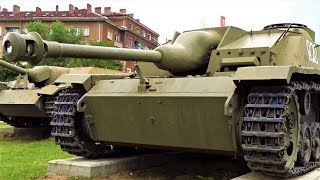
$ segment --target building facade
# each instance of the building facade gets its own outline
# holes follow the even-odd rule
[[[20,11],[20,7],[16,5],[13,6],[13,11],[9,11],[6,8],[0,9],[0,44],[5,34],[9,32],[24,32],[25,30],[26,23],[38,20],[44,23],[49,24],[57,20],[58,20],[64,23],[66,27],[72,27],[76,29],[78,33],[82,32],[85,41],[95,40],[106,41],[113,41],[114,46],[121,48],[144,49],[153,49],[158,46],[158,42],[159,34],[154,31],[150,28],[141,23],[139,19],[134,19],[134,14],[127,14],[126,9],[122,9],[118,12],[112,12],[111,7],[104,7],[102,12],[102,7],[95,7],[94,10],[89,3],[85,9],[79,9],[70,4],[68,11],[60,11],[58,5],[54,11],[43,11],[37,6],[35,11]],[[134,62],[123,62],[123,70],[128,71],[134,70],[133,69]]]

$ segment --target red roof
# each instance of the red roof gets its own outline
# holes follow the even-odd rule
[[[26,18],[24,19],[37,18],[44,18],[49,17],[47,18],[59,17],[63,18],[64,17],[96,17],[100,18],[104,16],[102,16],[92,12],[88,12],[87,9],[81,9],[79,10],[75,10],[71,12],[69,11],[26,11],[20,12],[16,14],[15,14],[12,12],[4,11],[0,12],[0,18],[11,19],[19,19]]]

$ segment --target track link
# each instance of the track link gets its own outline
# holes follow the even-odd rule
[[[248,166],[252,171],[256,171],[270,176],[289,177],[293,177],[301,175],[311,171],[318,167],[318,161],[314,162],[307,162],[303,167],[298,167],[294,165],[297,160],[297,156],[293,154],[294,152],[292,141],[294,142],[295,137],[301,137],[295,135],[297,132],[296,128],[300,129],[301,125],[300,124],[296,125],[297,121],[293,121],[290,115],[289,108],[289,104],[291,101],[295,101],[296,96],[295,94],[297,90],[313,90],[318,91],[320,86],[315,83],[293,82],[288,86],[260,87],[252,88],[251,92],[248,96],[248,102],[244,107],[244,111],[241,130],[242,144],[242,148],[246,153],[244,158]],[[290,157],[291,154],[296,157]]]
[[[68,153],[89,158],[96,158],[104,156],[111,152],[111,147],[101,143],[101,144],[96,143],[89,138],[85,133],[83,122],[84,121],[83,114],[77,113],[76,108],[76,103],[81,97],[84,93],[84,90],[80,88],[69,88],[60,91],[54,103],[55,108],[52,114],[52,120],[50,124],[52,126],[52,130],[51,135],[55,137],[56,144],[60,145],[61,149],[68,152]],[[46,109],[52,109],[52,102],[45,103],[51,107]]]

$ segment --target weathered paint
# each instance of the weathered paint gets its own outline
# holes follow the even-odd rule
[[[44,87],[37,91],[38,94],[41,95],[54,95],[59,91],[66,88],[71,87],[70,83],[68,86],[68,84],[64,84],[59,86],[53,85],[48,85]]]
[[[0,113],[3,115],[8,116],[12,116],[33,117],[46,117],[46,113],[42,111],[43,106],[42,101],[38,98],[40,98],[37,94],[38,90],[3,90],[1,91],[0,92]]]
[[[285,66],[279,66],[276,68],[272,66],[261,66],[259,67],[246,67],[238,68],[238,69],[235,74],[234,79],[235,82],[243,81],[264,80],[284,80],[288,83],[290,82],[293,75],[293,74],[308,75],[320,75],[320,70],[315,68],[305,67]]]
[[[85,113],[91,116],[91,121],[95,123],[91,130],[94,140],[103,141],[151,145],[157,145],[173,147],[194,148],[217,150],[235,151],[229,121],[232,118],[224,115],[224,105],[228,97],[233,95],[235,88],[231,78],[221,77],[209,77],[207,78],[160,78],[150,79],[152,86],[147,93],[140,94],[138,91],[139,80],[127,79],[129,80],[105,81],[101,81],[95,86],[83,97],[78,106],[83,102],[87,104],[95,103],[95,106],[85,106]]]

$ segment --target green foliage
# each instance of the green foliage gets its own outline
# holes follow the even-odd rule
[[[95,67],[106,68],[116,70],[121,70],[121,65],[122,65],[120,61],[113,60],[109,61],[100,60],[94,59],[85,59],[73,58],[68,60],[67,67],[71,68],[74,67]]]
[[[101,46],[110,47],[114,47],[114,42],[112,41],[103,41],[91,40],[90,42],[89,40],[89,45],[96,46]]]
[[[5,82],[10,81],[15,79],[17,75],[17,73],[10,71],[8,69],[1,67],[0,68],[0,81],[1,81]]]
[[[68,62],[69,60],[65,58],[45,58],[37,65],[40,66],[53,66],[66,67],[68,66]]]
[[[96,59],[86,59],[74,58],[68,60],[67,67],[87,67],[91,66],[96,67],[105,68],[117,70],[121,70],[122,65],[120,61],[112,60],[109,61]],[[114,45],[112,41],[101,41],[91,40],[90,42],[89,40],[89,45],[96,46],[102,46],[109,47],[113,47]]]
[[[51,24],[51,29],[50,40],[52,41],[56,41],[62,43],[78,44],[83,40],[83,36],[80,32],[80,34],[77,34],[77,32],[75,28],[67,28],[63,23],[59,21],[56,21]]]
[[[49,26],[45,24],[40,21],[32,21],[34,22],[29,22],[26,24],[26,28],[28,31],[29,32],[35,32],[39,33],[39,34],[43,39],[48,40],[49,40],[50,31],[50,27]]]
[[[16,72],[11,71],[6,68],[4,68],[0,66],[0,81],[6,82],[10,81],[15,80],[18,75]],[[20,67],[26,68],[28,66],[24,65],[21,64],[19,63],[14,64]],[[2,58],[1,60],[3,60]]]

